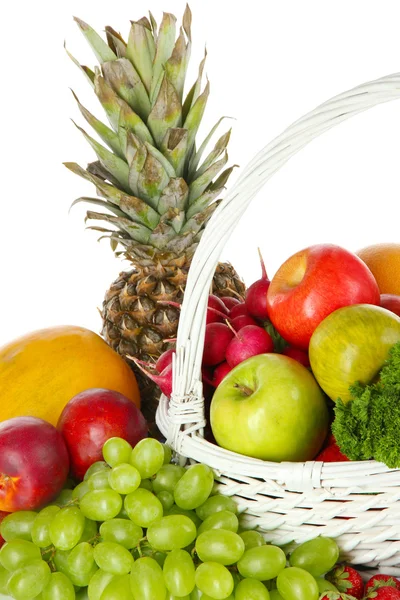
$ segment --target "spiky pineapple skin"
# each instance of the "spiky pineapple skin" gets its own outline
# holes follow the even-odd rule
[[[102,316],[103,322],[102,335],[109,345],[128,361],[138,379],[142,400],[142,410],[152,433],[155,433],[155,415],[160,395],[160,389],[137,368],[127,357],[132,356],[144,361],[155,362],[164,351],[173,346],[173,342],[165,341],[176,338],[180,313],[180,309],[167,303],[172,302],[182,303],[188,271],[188,267],[168,266],[157,265],[153,267],[135,268],[129,271],[121,272],[106,293],[102,308]],[[245,292],[245,285],[230,263],[219,263],[214,276],[212,292],[219,297],[230,296],[243,300]]]

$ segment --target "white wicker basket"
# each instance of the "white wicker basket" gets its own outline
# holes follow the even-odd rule
[[[202,438],[205,422],[201,378],[201,364],[204,342],[206,307],[211,281],[223,247],[251,201],[270,177],[292,156],[317,136],[350,117],[381,103],[400,98],[400,72],[359,86],[329,100],[293,124],[263,149],[247,166],[219,206],[206,228],[190,268],[178,331],[177,352],[174,358],[174,390],[170,401],[162,396],[157,413],[157,425],[178,454],[193,461],[205,462],[215,470],[222,494],[234,496],[244,514],[243,521],[252,527],[258,526],[267,539],[277,544],[300,543],[319,535],[336,538],[342,551],[342,558],[369,568],[378,568],[392,574],[400,574],[400,470],[394,470],[374,461],[339,463],[308,462],[304,463],[273,463],[250,458],[220,448]]]

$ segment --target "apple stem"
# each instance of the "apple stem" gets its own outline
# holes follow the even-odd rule
[[[252,395],[254,392],[255,391],[245,385],[237,384],[236,383],[234,387],[235,387],[241,391],[244,395],[248,397]]]
[[[264,260],[262,256],[260,248],[258,246],[258,253],[259,255],[262,272],[262,275],[261,279],[268,280],[268,276],[267,274],[265,265]]]

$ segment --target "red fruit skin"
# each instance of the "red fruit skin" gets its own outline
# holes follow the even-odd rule
[[[223,362],[216,367],[213,374],[212,383],[215,388],[218,387],[218,386],[225,377],[232,369],[232,368],[227,362]]]
[[[229,310],[223,301],[218,297],[212,294],[208,296],[208,307],[216,310],[226,314],[227,316],[229,312]]]
[[[172,364],[172,356],[176,350],[172,349],[168,349],[159,357],[155,365],[155,369],[160,373],[167,367],[171,364]]]
[[[223,301],[229,312],[235,305],[242,303],[237,298],[229,297],[230,296],[227,296],[219,298]]]
[[[28,416],[12,418],[0,423],[0,511],[13,512],[20,510],[35,510],[50,502],[60,493],[67,478],[70,464],[66,444],[61,434],[53,425],[42,419]]]
[[[249,325],[258,326],[260,325],[249,315],[240,315],[236,317],[231,321],[232,328],[233,327],[237,333],[238,332],[244,327]]]
[[[215,322],[219,322],[223,323],[229,318],[228,314],[222,312],[218,310],[209,307],[207,308],[206,319],[206,324],[212,323]]]
[[[272,279],[267,294],[267,305],[269,317],[274,326],[283,338],[296,347],[307,349],[312,334],[321,321],[338,308],[361,303],[380,305],[380,295],[377,283],[371,272],[363,261],[354,254],[341,247],[330,244],[318,244],[304,249],[290,257],[278,270]]]
[[[381,600],[400,600],[400,591],[397,589],[390,586],[386,586],[370,590],[365,597],[366,599]]]
[[[224,361],[226,349],[234,334],[232,330],[225,324],[221,323],[213,323],[206,325],[204,349],[202,362],[203,366],[214,366]]]
[[[102,460],[102,448],[107,439],[114,437],[120,437],[126,440],[134,447],[139,441],[147,436],[148,431],[147,424],[142,414],[135,404],[123,395],[115,391],[105,389],[93,388],[80,393],[70,400],[64,408],[58,421],[57,427],[65,439],[70,457],[72,476],[79,480],[83,479],[86,471],[94,462]]]
[[[233,337],[228,346],[225,354],[228,365],[232,368],[249,358],[256,355],[273,352],[274,346],[271,336],[262,328],[256,325],[249,325],[242,328],[235,337]]]
[[[392,294],[380,294],[380,306],[389,310],[399,316],[400,316],[400,296]]]
[[[292,358],[296,360],[301,364],[307,368],[311,367],[310,366],[310,363],[308,355],[309,354],[305,351],[291,346],[287,346],[281,353]]]
[[[267,293],[270,283],[269,279],[260,279],[252,284],[247,290],[246,294],[245,303],[247,309],[250,315],[261,320],[265,320],[269,319],[267,305]]]
[[[395,589],[400,591],[400,580],[393,576],[384,574],[377,574],[369,579],[365,586],[365,591],[366,593],[372,590],[372,589],[386,586],[395,588]]]
[[[249,316],[249,313],[246,306],[244,302],[237,304],[230,309],[229,316],[231,319],[235,319],[237,317],[242,315],[246,315]]]
[[[334,584],[340,593],[345,594],[358,600],[361,600],[364,596],[364,583],[361,576],[357,570],[347,565],[339,565],[327,574],[326,578]]]
[[[2,520],[10,513],[2,511],[0,511],[0,526],[2,521]],[[0,548],[4,545],[5,541],[1,535],[0,536]]]
[[[335,441],[335,443],[331,444],[326,447],[319,453],[315,459],[316,461],[329,462],[337,462],[350,461],[340,450],[338,446]]]

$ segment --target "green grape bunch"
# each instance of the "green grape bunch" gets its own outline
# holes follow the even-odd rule
[[[185,468],[173,462],[171,448],[152,438],[143,439],[133,448],[122,438],[111,438],[103,445],[103,461],[96,462],[88,469],[82,482],[64,489],[54,502],[38,511],[20,511],[6,516],[0,525],[0,533],[6,542],[0,550],[0,592],[18,600],[140,600],[318,600],[320,593],[333,586],[322,577],[337,563],[339,551],[333,539],[318,538],[298,547],[288,559],[281,548],[267,543],[260,531],[241,529],[237,504],[233,499],[217,493],[212,469],[204,464],[195,464]]]

